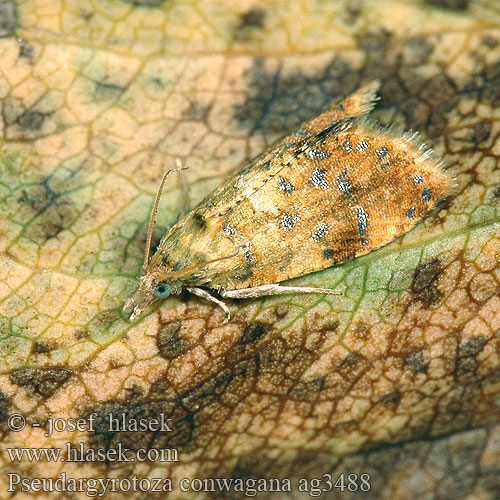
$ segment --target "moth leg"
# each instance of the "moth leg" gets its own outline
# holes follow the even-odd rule
[[[282,294],[303,293],[311,293],[335,295],[340,295],[343,293],[338,290],[321,288],[304,287],[281,286],[278,284],[270,284],[256,287],[233,290],[220,290],[219,294],[223,297],[232,298],[252,298]]]
[[[222,308],[225,314],[225,318],[222,324],[227,324],[231,317],[230,312],[228,308],[224,302],[211,295],[211,294],[204,290],[199,288],[190,287],[186,287],[186,290],[194,295],[207,300],[215,303]]]

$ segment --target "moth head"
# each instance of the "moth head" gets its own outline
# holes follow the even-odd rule
[[[182,284],[176,280],[171,281],[165,280],[162,273],[148,272],[141,277],[139,285],[136,291],[124,304],[123,311],[126,314],[130,314],[130,320],[132,321],[138,318],[144,311],[148,307],[154,302],[160,299],[165,299],[173,294],[179,294],[182,289]]]

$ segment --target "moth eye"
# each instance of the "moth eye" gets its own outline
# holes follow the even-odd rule
[[[167,284],[166,283],[162,283],[156,287],[153,292],[153,295],[157,297],[162,299],[166,298],[170,295],[171,291],[171,287]]]

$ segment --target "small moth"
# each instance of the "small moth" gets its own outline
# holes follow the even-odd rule
[[[280,282],[326,268],[363,255],[388,243],[411,229],[444,195],[450,184],[449,176],[442,171],[440,162],[433,158],[431,150],[417,140],[416,133],[398,135],[382,130],[365,118],[375,105],[378,82],[367,85],[284,138],[224,182],[172,227],[162,239],[154,255],[149,259],[152,232],[162,188],[170,171],[164,175],[156,197],[149,228],[142,274],[138,290],[125,302],[124,311],[134,321],[153,301],[186,291],[220,305],[229,321],[230,313],[225,303],[215,296],[240,299],[292,293],[340,294],[337,290],[318,288],[281,286]]]

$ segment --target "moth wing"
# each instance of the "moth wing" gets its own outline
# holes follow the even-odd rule
[[[209,272],[211,286],[241,288],[279,282],[325,268],[365,254],[388,243],[414,226],[445,193],[449,186],[449,177],[441,171],[440,164],[417,142],[405,135],[398,137],[360,121],[349,128],[297,153],[294,158],[262,187],[225,214],[224,221],[246,250],[234,269],[227,263],[221,262]]]
[[[175,226],[160,245],[164,259],[173,258],[169,265],[182,268],[197,265],[197,269],[182,276],[185,283],[230,289],[235,289],[279,282],[325,268],[366,253],[385,244],[413,227],[446,191],[450,180],[424,148],[405,135],[399,137],[383,131],[358,118],[373,108],[375,96],[373,87],[358,92],[305,125],[278,143],[276,147],[227,180],[192,212]]]
[[[325,112],[278,141],[270,148],[247,166],[231,176],[209,195],[191,212],[174,225],[161,241],[157,251],[151,260],[152,267],[159,266],[172,270],[199,265],[204,261],[210,261],[234,254],[235,246],[246,245],[249,241],[238,236],[227,221],[229,213],[238,211],[241,203],[260,191],[288,164],[318,141],[320,136],[325,138],[351,126],[354,119],[370,112],[377,99],[378,82],[374,81],[366,85],[340,102],[335,103]],[[196,272],[183,277],[198,285],[204,270],[197,268]],[[239,261],[239,265],[248,264]],[[218,266],[212,268],[217,271]]]

